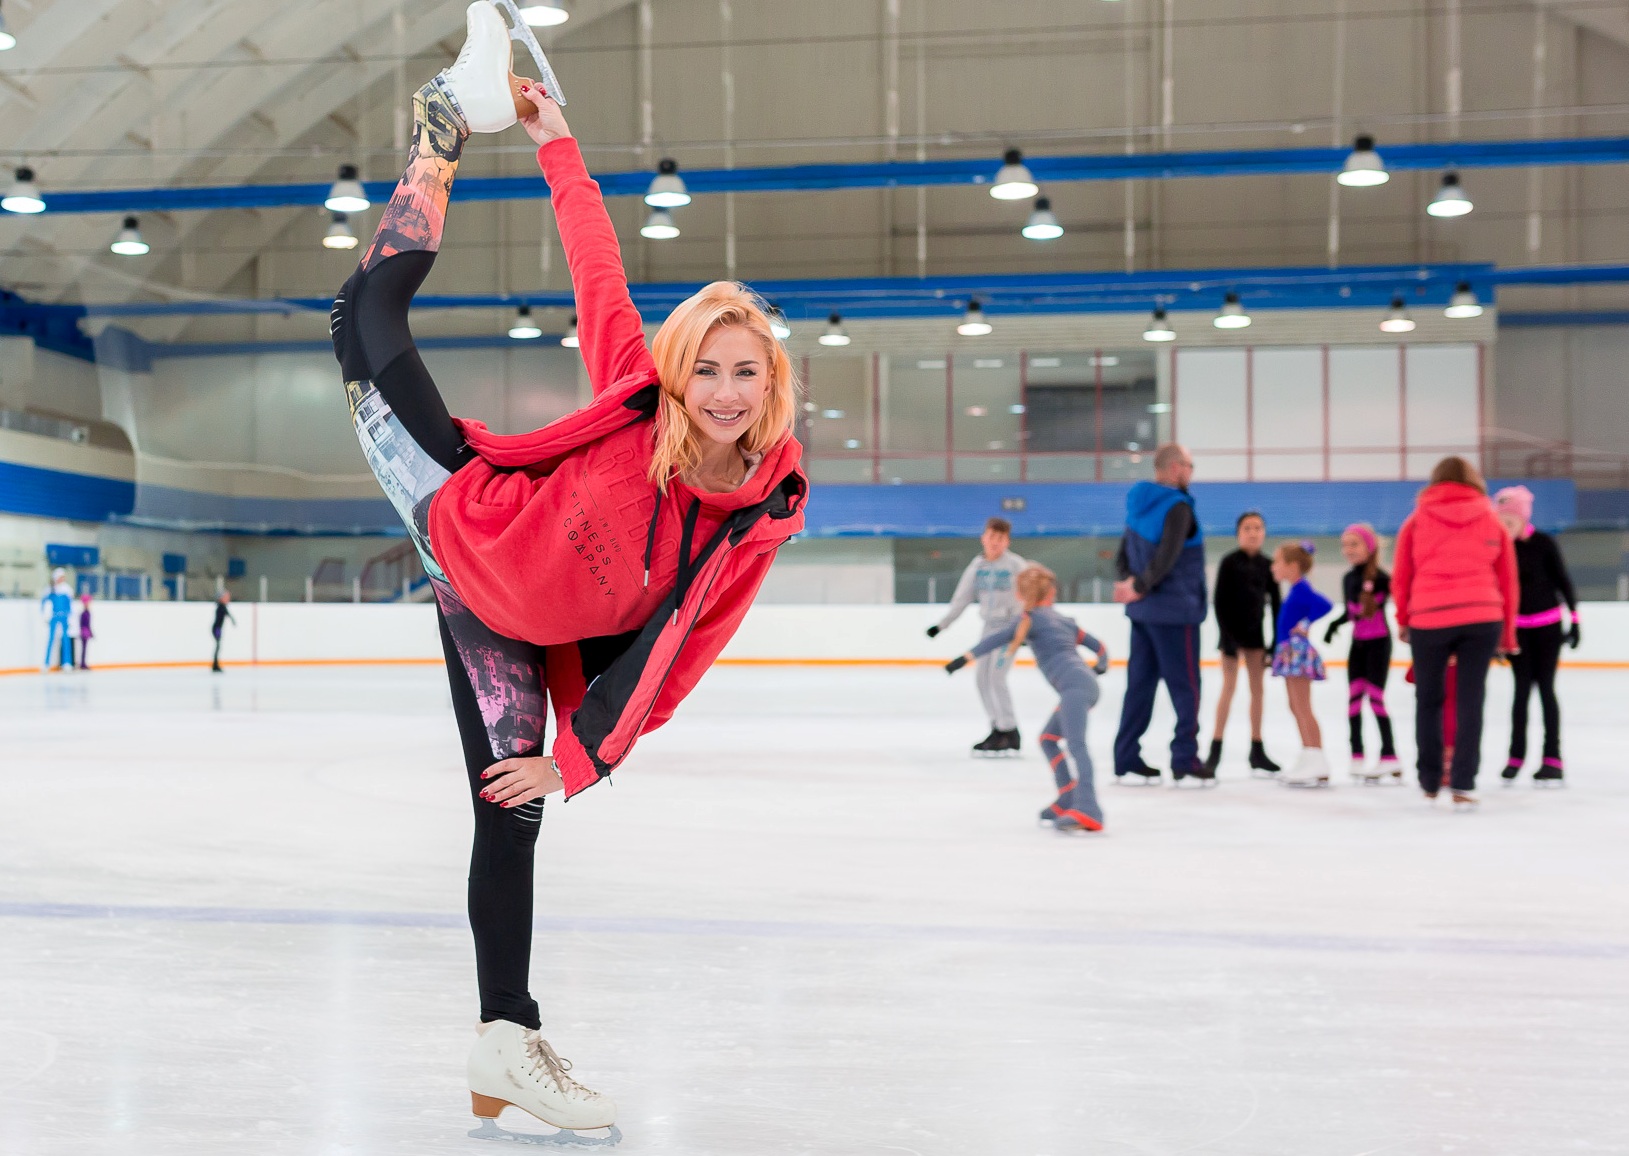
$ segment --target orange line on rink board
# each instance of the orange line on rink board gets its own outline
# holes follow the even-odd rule
[[[945,664],[940,659],[807,657],[803,658],[718,658],[713,665],[744,667],[807,667],[938,668]],[[254,662],[227,662],[222,665],[232,669],[250,669],[258,667],[423,666],[445,666],[441,658],[338,658],[334,659],[265,659]],[[136,670],[207,669],[209,664],[201,660],[187,662],[101,663],[87,671],[108,670],[132,671]],[[1591,660],[1563,660],[1560,667],[1584,670],[1629,670],[1629,661]],[[0,677],[47,673],[32,667],[0,668]],[[1219,668],[1219,660],[1207,659],[1201,662],[1202,667]],[[1034,667],[1033,659],[1021,658],[1014,665]],[[1406,669],[1410,663],[1392,662],[1393,669]],[[1111,661],[1113,667],[1125,667],[1125,659]],[[1338,660],[1332,660],[1331,665],[1337,668],[1332,680],[1339,675]]]

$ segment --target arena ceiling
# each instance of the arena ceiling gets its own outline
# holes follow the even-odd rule
[[[541,33],[570,98],[570,119],[595,171],[650,169],[665,155],[690,168],[985,156],[1015,145],[1031,155],[1330,146],[1367,131],[1381,142],[1629,136],[1629,9],[1600,0],[1059,0],[567,0],[569,23]],[[634,280],[809,278],[1251,266],[1477,261],[1509,265],[1623,261],[1629,254],[1629,201],[1619,167],[1481,170],[1465,177],[1478,209],[1461,221],[1439,222],[1422,213],[1441,174],[1401,173],[1382,189],[1333,191],[1329,177],[1305,174],[1168,181],[1072,183],[1044,189],[1067,232],[1044,246],[1018,236],[1028,206],[1001,205],[976,188],[874,189],[702,196],[680,212],[681,238],[653,243],[636,235],[645,207],[633,196],[611,204]],[[452,59],[462,38],[464,4],[451,0],[0,0],[17,47],[0,55],[0,160],[33,166],[47,190],[328,181],[342,162],[384,180],[399,168],[406,93]],[[316,207],[153,214],[140,222],[153,252],[135,260],[109,254],[116,214],[0,219],[0,286],[46,302],[320,296],[342,280],[351,257],[319,247],[328,216]],[[432,286],[439,293],[522,292],[566,286],[545,201],[459,205]],[[144,320],[149,337],[277,337],[314,322],[270,317]],[[533,171],[530,144],[514,130],[471,147],[464,174],[513,175]],[[1507,290],[1504,307],[1605,307],[1629,303],[1629,292],[1608,287]],[[428,324],[448,333],[491,327],[492,317],[446,313]]]

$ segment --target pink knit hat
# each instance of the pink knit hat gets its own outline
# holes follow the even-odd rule
[[[1503,488],[1494,495],[1494,507],[1501,513],[1508,512],[1516,515],[1525,523],[1531,522],[1534,503],[1534,494],[1525,486],[1518,485]]]
[[[1351,534],[1363,541],[1372,556],[1378,553],[1378,539],[1373,527],[1366,523],[1355,523],[1346,527],[1342,535]]]

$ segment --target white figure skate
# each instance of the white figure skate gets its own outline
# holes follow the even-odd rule
[[[468,1133],[471,1138],[509,1141],[551,1146],[612,1147],[621,1141],[621,1132],[615,1127],[616,1107],[610,1098],[586,1088],[570,1076],[570,1062],[559,1057],[537,1031],[502,1020],[479,1025],[480,1035],[469,1056],[467,1070],[473,1111],[482,1125]],[[551,1134],[514,1133],[498,1126],[497,1119],[505,1107],[515,1107],[562,1131]],[[582,1130],[608,1129],[605,1136],[587,1137],[576,1134]]]
[[[469,133],[494,133],[502,131],[518,123],[521,99],[515,91],[511,69],[512,53],[507,26],[498,11],[486,0],[475,0],[466,11],[466,39],[455,62],[437,76],[435,83],[450,99]]]
[[[1329,766],[1322,750],[1313,748],[1303,748],[1299,754],[1293,767],[1285,773],[1281,781],[1290,787],[1305,787],[1310,788],[1329,787]]]
[[[1366,785],[1379,785],[1387,783],[1401,784],[1402,778],[1402,769],[1399,760],[1394,757],[1387,758],[1383,757],[1371,768],[1363,769],[1355,759],[1353,766],[1353,777],[1360,780]]]
[[[530,27],[521,14],[514,0],[489,0],[509,15],[510,23],[507,33],[510,38],[526,47],[537,66],[539,74],[538,78],[548,96],[563,108],[567,103],[558,80]]]
[[[1350,762],[1349,769],[1350,778],[1354,781],[1372,781],[1371,773],[1363,755],[1353,755]]]
[[[1453,811],[1457,813],[1474,813],[1478,807],[1478,801],[1474,793],[1455,790],[1451,794]]]

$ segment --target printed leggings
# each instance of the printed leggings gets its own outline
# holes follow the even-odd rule
[[[435,558],[428,532],[428,510],[436,492],[470,455],[414,345],[408,323],[408,305],[434,262],[463,139],[449,104],[432,82],[415,95],[415,134],[409,162],[364,259],[337,296],[330,324],[355,429],[372,471],[405,524],[431,582],[475,818],[467,902],[474,939],[482,1021],[507,1020],[532,1028],[540,1027],[538,1006],[529,993],[535,852],[544,800],[508,809],[481,799],[482,773],[499,760],[542,754],[545,734],[546,700],[542,648],[492,632],[460,601]]]
[[[1528,712],[1532,690],[1537,686],[1544,723],[1543,764],[1557,768],[1562,766],[1560,743],[1560,714],[1555,682],[1564,635],[1562,625],[1555,623],[1547,626],[1517,629],[1519,653],[1512,655],[1510,661],[1515,678],[1515,696],[1513,702],[1509,765],[1518,767],[1526,760]]]
[[[1367,702],[1374,717],[1381,737],[1381,757],[1387,759],[1396,758],[1393,730],[1384,700],[1384,692],[1389,675],[1393,641],[1388,635],[1382,638],[1353,640],[1348,658],[1350,749],[1354,758],[1364,754],[1362,707]]]
[[[1103,815],[1095,794],[1093,764],[1086,745],[1086,728],[1088,712],[1098,699],[1099,693],[1095,679],[1089,678],[1055,687],[1060,695],[1060,703],[1046,723],[1039,741],[1053,771],[1058,792],[1057,804],[1060,808],[1076,810],[1102,823]],[[1067,744],[1067,753],[1059,744],[1060,740]]]

